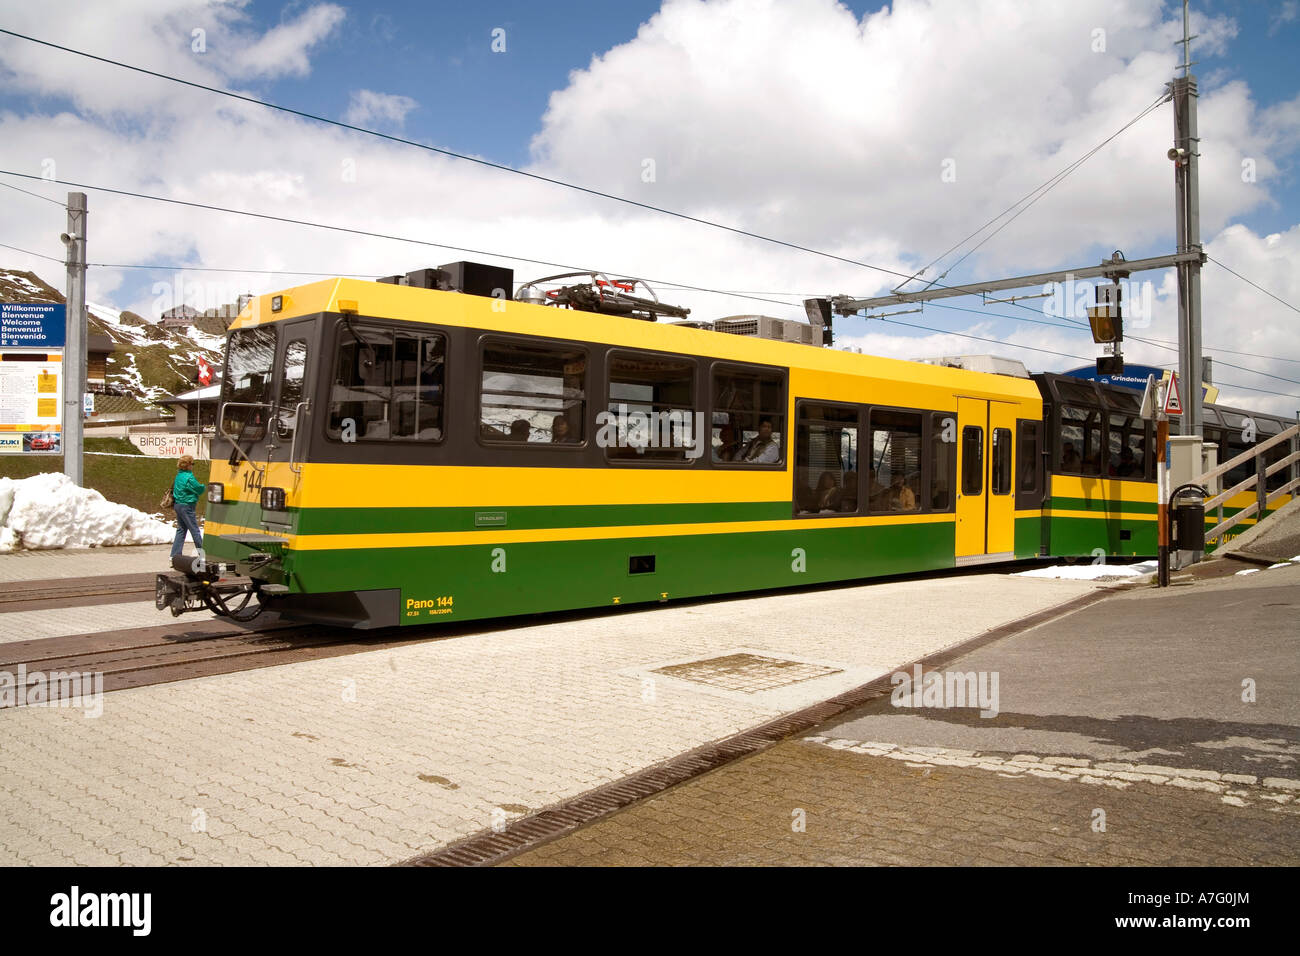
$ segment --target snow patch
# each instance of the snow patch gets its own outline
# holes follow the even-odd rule
[[[23,550],[74,548],[165,543],[173,540],[175,531],[171,525],[128,506],[107,501],[98,491],[77,486],[65,474],[45,473],[24,479],[0,478],[0,552]]]
[[[1059,579],[1082,580],[1096,580],[1108,578],[1124,578],[1137,577],[1156,572],[1158,563],[1152,560],[1129,565],[1103,564],[1088,564],[1062,565],[1022,572],[1018,572],[1016,576]]]

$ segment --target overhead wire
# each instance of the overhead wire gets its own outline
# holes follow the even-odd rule
[[[1288,302],[1249,279],[1243,276],[1218,260],[1207,255],[1207,259],[1230,273],[1242,281],[1247,283],[1266,295],[1272,298],[1293,311],[1300,312],[1300,307]]]
[[[13,185],[8,183],[0,182],[0,186],[46,201],[66,209],[66,204],[60,201]]]
[[[904,278],[904,285],[921,273],[912,275],[499,163],[336,120],[54,43],[6,29],[0,28],[0,33],[74,55],[182,85],[333,126],[470,162],[736,234],[849,264]],[[579,270],[579,266],[41,177],[42,180],[126,196],[254,217],[288,224],[326,229],[394,241],[408,242],[477,255],[489,255],[524,263]],[[921,270],[922,273],[931,266],[984,230],[991,224],[1008,215],[1014,209],[1029,200],[1028,204],[970,250],[969,250],[942,274],[940,280],[1057,185],[1104,146],[1135,124],[1168,99],[1164,93],[1126,124],[1083,156],[950,248]],[[788,306],[792,303],[678,283],[659,283],[706,293],[731,295]],[[1239,278],[1292,309],[1300,310],[1215,260],[1212,260]],[[1299,384],[1297,381],[1224,362],[1225,365],[1259,375]],[[1,182],[1,185],[53,203],[64,205],[56,200]],[[1014,345],[1016,347],[1076,358],[1080,357],[1027,346]],[[9,175],[33,179],[38,178],[27,174],[0,170]],[[324,273],[300,273],[280,270],[281,274],[324,275]],[[1156,341],[1133,337],[1136,340],[1167,348]],[[1029,319],[1018,319],[1022,321],[1037,321],[1040,324],[1056,326],[1058,324]],[[116,268],[148,268],[148,267],[120,264]],[[973,311],[954,306],[938,306],[952,310]],[[982,341],[1000,342],[1001,341],[966,335]],[[1084,324],[1065,316],[1067,321],[1079,326]],[[927,289],[938,284],[938,279],[927,284]],[[264,274],[273,274],[275,270],[258,270]],[[1010,303],[1024,309],[1029,309],[1019,303]],[[52,257],[41,256],[52,261],[60,261]],[[204,269],[203,271],[233,271]],[[915,328],[933,331],[917,325]],[[909,325],[894,321],[892,324]]]
[[[1171,98],[1164,92],[1159,97],[1123,126],[1089,151],[1018,200],[1005,210],[986,222],[969,235],[950,247],[925,266],[908,281],[918,277],[941,260],[1028,200],[1027,204],[950,266],[933,282],[929,283],[927,287],[944,278],[967,258],[1009,225],[1109,143]],[[896,288],[901,289],[905,282]]]
[[[363,134],[554,185],[754,239],[906,279],[906,273],[760,234],[747,230],[551,177],[462,153],[322,116],[231,91],[79,50],[6,29],[0,28],[0,33],[60,51],[153,77],[335,127]]]
[[[23,253],[35,257],[47,260],[61,264],[65,264],[65,260],[4,243],[0,243],[0,247]]]

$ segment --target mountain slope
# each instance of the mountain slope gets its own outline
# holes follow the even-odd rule
[[[199,319],[200,325],[182,329],[164,329],[156,319],[148,319],[129,312],[118,312],[109,307],[87,302],[88,332],[108,336],[116,347],[107,362],[106,384],[147,403],[196,387],[197,357],[202,356],[216,369],[220,369],[224,335],[214,333],[221,320]],[[65,296],[34,273],[0,269],[0,301],[34,303],[46,302],[65,303]]]

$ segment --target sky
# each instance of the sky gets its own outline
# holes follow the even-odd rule
[[[185,300],[201,309],[310,281],[306,273],[384,275],[466,258],[514,267],[517,283],[577,267],[651,280],[657,295],[706,319],[753,312],[802,319],[804,296],[880,296],[937,259],[909,288],[1092,266],[1120,249],[1130,260],[1174,251],[1172,105],[1158,103],[1181,58],[1182,5],[1148,0],[902,0],[891,5],[827,0],[704,0],[464,3],[147,0],[0,2],[0,28],[494,164],[505,170],[265,108],[0,34],[0,166],[2,183],[62,201],[70,189],[53,179],[241,209],[478,251],[473,253],[152,202],[89,189],[89,300],[150,315]],[[1300,409],[1300,71],[1300,1],[1199,0],[1191,6],[1201,148],[1204,338],[1225,403],[1290,415]],[[997,353],[1052,372],[1092,363],[1098,349],[1079,325],[1086,287],[1060,316],[1057,296],[986,305],[979,297],[941,300],[914,314],[836,319],[836,346],[899,357]],[[59,205],[0,186],[0,244],[0,266],[32,270],[61,288],[63,212]],[[1126,330],[1160,344],[1126,341],[1127,361],[1168,366],[1176,361],[1176,290],[1172,271],[1135,275]],[[994,235],[976,230],[1116,133],[1114,138]],[[651,210],[647,205],[759,235],[771,242]],[[535,178],[540,176],[625,198],[637,206]]]

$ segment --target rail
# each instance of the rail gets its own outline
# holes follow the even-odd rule
[[[1206,514],[1217,508],[1218,523],[1206,533],[1207,538],[1215,538],[1249,517],[1256,516],[1257,521],[1262,520],[1269,504],[1278,498],[1300,488],[1300,477],[1291,479],[1271,492],[1267,491],[1267,479],[1300,461],[1300,423],[1262,442],[1245,452],[1215,467],[1195,479],[1195,483],[1205,486],[1239,466],[1254,459],[1256,473],[1204,502]],[[1257,501],[1225,519],[1223,515],[1223,504],[1237,495],[1255,489]],[[1294,451],[1270,465],[1265,460],[1264,453],[1289,440]]]
[[[302,475],[302,465],[297,460],[297,451],[298,437],[305,426],[306,412],[310,406],[310,401],[301,401],[295,406],[294,415],[294,431],[291,440],[289,462],[290,470],[297,475]]]

